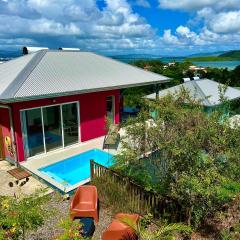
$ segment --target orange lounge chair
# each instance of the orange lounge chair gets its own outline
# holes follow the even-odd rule
[[[128,214],[120,213],[116,215],[115,214],[115,218],[112,222],[108,227],[106,231],[103,233],[102,238],[104,240],[137,240],[138,238],[133,229],[126,223],[123,222],[125,221],[129,221],[130,223],[137,224],[140,219],[140,216],[137,214]]]
[[[75,218],[86,217],[92,217],[95,221],[97,224],[99,220],[98,211],[98,198],[97,189],[95,186],[89,185],[85,185],[87,186],[80,186],[75,193],[70,206],[70,216],[73,221]]]
[[[118,221],[119,220],[114,219],[102,236],[102,240],[136,240],[138,239],[136,234],[135,234],[133,229],[129,226],[123,223]]]

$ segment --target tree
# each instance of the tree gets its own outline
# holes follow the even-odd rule
[[[223,84],[228,84],[233,87],[239,87],[240,85],[240,81],[239,77],[240,71],[240,66],[237,66],[234,70],[230,70],[226,68],[224,69],[212,68],[208,68],[207,72],[205,76],[207,78],[212,79],[219,82]]]
[[[123,151],[116,157],[117,161],[117,169],[123,172],[144,186],[160,193],[164,196],[176,199],[182,207],[187,217],[187,222],[195,227],[199,225],[204,218],[229,201],[237,195],[240,191],[240,178],[239,174],[240,170],[239,158],[240,150],[240,128],[231,128],[228,122],[220,122],[221,112],[215,111],[210,116],[203,112],[202,106],[196,101],[192,99],[187,92],[182,92],[172,96],[168,96],[152,102],[146,101],[146,105],[136,119],[131,119],[126,126],[126,137],[122,139]],[[155,111],[156,118],[151,120],[150,119],[149,112]]]
[[[231,85],[238,87],[240,87],[240,65],[236,67],[232,72],[232,82],[233,84]]]

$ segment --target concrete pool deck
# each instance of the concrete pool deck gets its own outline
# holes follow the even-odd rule
[[[39,169],[58,162],[87,151],[96,148],[110,153],[114,155],[115,155],[117,151],[113,149],[102,149],[104,138],[105,137],[102,137],[82,143],[74,145],[70,147],[63,149],[59,149],[55,151],[53,151],[43,155],[39,155],[27,160],[27,161],[20,163],[22,167],[26,169],[31,172],[34,176],[45,181],[51,185],[52,187],[60,190],[64,193],[66,193],[70,192],[79,186],[85,184],[91,180],[87,179],[76,184],[71,186],[65,185],[58,182],[52,178],[45,174],[40,171],[39,170]]]

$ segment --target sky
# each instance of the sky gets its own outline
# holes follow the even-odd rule
[[[19,49],[23,46],[38,46],[47,47],[55,49],[61,47],[77,47],[83,50],[96,52],[108,55],[135,54],[150,54],[166,56],[183,56],[201,52],[213,52],[240,49],[240,0],[0,0],[0,49],[14,50]]]

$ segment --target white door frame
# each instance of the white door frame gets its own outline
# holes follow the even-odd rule
[[[38,107],[21,109],[20,112],[22,112],[35,109],[40,109],[41,111],[41,120],[43,137],[44,153],[40,153],[30,157],[26,158],[26,160],[28,160],[33,158],[36,156],[45,155],[50,152],[56,151],[60,149],[64,149],[80,143],[81,143],[81,135],[80,116],[80,102],[78,101],[75,101],[71,102],[67,102],[58,104],[54,104],[45,106],[40,106]],[[45,135],[44,124],[43,112],[43,108],[51,107],[53,106],[60,106],[60,117],[61,121],[62,139],[62,147],[60,147],[57,149],[51,150],[47,152],[46,149]],[[69,146],[65,146],[64,141],[64,135],[63,122],[62,107],[63,105],[74,104],[72,103],[76,103],[77,110],[78,128],[78,142],[70,145]],[[22,135],[24,135],[23,124],[21,119],[21,127]],[[23,144],[25,145],[25,141],[22,137]],[[25,152],[24,150],[24,154],[25,156]]]

